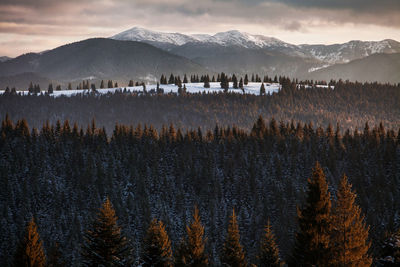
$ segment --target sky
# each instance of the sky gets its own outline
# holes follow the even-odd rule
[[[27,52],[38,52],[54,48],[64,44],[94,37],[108,37],[136,26],[158,31],[189,33],[205,33],[212,34],[223,31],[236,30],[273,37],[295,44],[324,44],[341,43],[353,40],[373,40],[394,39],[400,42],[400,0],[67,0],[0,0],[0,56],[14,57]]]

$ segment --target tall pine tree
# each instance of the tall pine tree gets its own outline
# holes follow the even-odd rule
[[[289,262],[289,266],[329,266],[331,263],[332,254],[330,236],[332,227],[331,220],[331,200],[325,175],[319,163],[317,162],[312,172],[312,176],[308,180],[308,190],[304,207],[298,210],[298,217],[299,229],[295,239],[295,245],[292,257]]]
[[[245,258],[245,254],[242,246],[240,243],[240,235],[237,220],[234,209],[233,209],[231,218],[230,218],[227,235],[225,241],[223,248],[221,260],[222,266],[239,267],[243,267],[247,266],[247,262]]]
[[[83,263],[87,266],[125,266],[129,264],[131,251],[127,243],[127,239],[121,234],[121,229],[117,224],[117,217],[109,199],[107,198],[100,209],[95,220],[92,222],[91,227],[84,236],[85,241],[82,248]]]
[[[277,267],[281,266],[281,263],[279,255],[279,251],[278,247],[276,243],[275,236],[272,231],[271,226],[269,220],[268,223],[265,227],[264,234],[262,237],[260,244],[260,251],[258,257],[259,263],[258,267]]]
[[[46,266],[46,259],[43,247],[42,242],[40,238],[34,218],[33,217],[27,226],[26,231],[24,237],[18,246],[16,252],[13,266],[20,267],[42,267]]]
[[[146,235],[143,241],[141,258],[142,266],[147,267],[169,267],[174,265],[174,261],[172,253],[171,244],[170,240],[164,226],[162,222],[155,219],[153,219],[150,224],[149,228],[147,230]]]
[[[208,266],[209,262],[207,253],[205,251],[205,247],[206,239],[204,239],[204,228],[200,220],[199,211],[196,205],[194,210],[193,219],[190,225],[186,227],[187,236],[182,242],[179,248],[178,254],[176,258],[176,266],[186,266],[201,267]]]
[[[368,250],[370,246],[368,240],[368,233],[369,227],[366,226],[364,222],[364,217],[362,216],[360,207],[355,203],[356,195],[352,190],[351,185],[348,181],[346,175],[343,175],[338,188],[336,205],[334,205],[332,223],[333,223],[332,236],[332,244],[334,256],[334,266],[370,266],[372,262],[371,258],[368,254]]]

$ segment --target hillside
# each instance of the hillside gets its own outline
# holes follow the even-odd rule
[[[323,80],[338,79],[364,82],[365,81],[373,82],[374,81],[382,82],[399,83],[400,81],[400,53],[396,53],[394,54],[376,54],[344,64],[338,64],[322,69],[316,71],[309,74],[308,77],[314,79]]]
[[[59,47],[41,54],[28,54],[0,63],[0,76],[9,76],[23,73],[24,72],[33,72],[44,77],[62,82],[77,81],[84,79],[110,79],[119,80],[140,79],[156,79],[163,73],[173,72],[177,74],[187,72],[204,72],[204,68],[197,64],[189,60],[172,54],[144,43],[134,42],[120,41],[108,39],[96,38],[70,44]]]

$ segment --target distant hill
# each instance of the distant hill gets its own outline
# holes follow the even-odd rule
[[[321,80],[339,79],[356,81],[376,81],[381,82],[400,83],[400,53],[396,53],[394,54],[374,54],[365,58],[355,60],[345,64],[338,64],[322,69],[309,73],[308,77],[311,78]]]
[[[53,84],[57,83],[47,78],[41,76],[35,73],[30,72],[26,72],[24,73],[8,76],[1,76],[0,79],[0,89],[4,89],[7,87],[11,88],[14,87],[21,90],[26,90],[31,82],[34,84],[38,84],[40,85],[42,90],[47,90],[49,82],[50,83],[55,83]]]
[[[0,56],[0,62],[4,62],[11,59],[10,57],[4,56]]]
[[[55,80],[62,82],[77,81],[84,79],[103,79],[126,80],[130,79],[153,80],[164,74],[172,72],[176,74],[191,73],[201,73],[206,71],[203,67],[185,58],[171,54],[165,51],[144,43],[127,41],[121,41],[102,38],[94,38],[62,46],[41,54],[36,54],[32,53],[23,55],[0,64],[0,76],[10,76],[27,72],[33,72],[40,76]]]
[[[304,75],[311,68],[317,66],[322,66],[323,64],[317,60],[313,59],[289,55],[283,51],[262,49],[263,48],[246,48],[238,46],[225,46],[213,43],[189,43],[173,48],[170,52],[187,58],[212,70],[219,72],[223,71],[229,73],[245,74],[246,73],[255,73],[273,75],[287,75],[294,77]]]

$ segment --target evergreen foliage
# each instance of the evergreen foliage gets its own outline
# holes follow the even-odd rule
[[[171,243],[167,233],[164,224],[156,219],[153,219],[150,224],[145,235],[142,246],[141,262],[142,266],[147,267],[170,267],[174,265],[174,261],[171,247]]]
[[[186,226],[186,237],[181,243],[177,254],[176,261],[176,266],[182,266],[203,267],[209,265],[209,261],[208,256],[205,250],[206,239],[204,237],[204,228],[200,220],[199,209],[195,206],[193,217],[193,221],[191,222],[189,226]]]
[[[289,266],[329,266],[332,262],[332,254],[331,239],[330,235],[332,230],[331,215],[331,203],[330,194],[328,191],[328,186],[325,175],[320,165],[317,161],[314,168],[313,167],[312,175],[308,180],[308,187],[305,205],[301,208],[298,209],[298,219],[299,229],[295,239],[295,245],[291,261]]]
[[[46,258],[43,247],[37,228],[34,218],[33,217],[26,227],[25,234],[18,246],[14,257],[14,261],[13,266],[18,267],[46,267]]]
[[[240,235],[237,220],[234,209],[233,208],[232,214],[230,218],[228,229],[225,240],[222,252],[221,261],[222,266],[239,267],[247,267],[247,262],[245,256],[244,250],[240,242]]]
[[[90,228],[84,236],[85,241],[82,248],[83,263],[87,266],[126,266],[129,262],[129,257],[131,253],[126,237],[122,236],[121,229],[117,223],[117,217],[109,199],[107,198],[100,209],[95,220],[92,223]]]
[[[273,233],[269,220],[268,219],[268,223],[265,227],[264,234],[262,237],[260,244],[260,251],[258,257],[259,263],[258,267],[280,267],[282,264],[280,260],[279,251],[278,247],[276,243],[275,236]]]
[[[352,187],[349,183],[346,175],[344,175],[340,181],[337,196],[337,200],[333,209],[332,232],[333,262],[333,266],[347,266],[354,267],[371,266],[372,262],[372,258],[367,254],[370,247],[368,236],[369,227],[365,227],[364,218],[361,214],[361,209],[355,202],[356,198],[356,194],[352,191]]]

